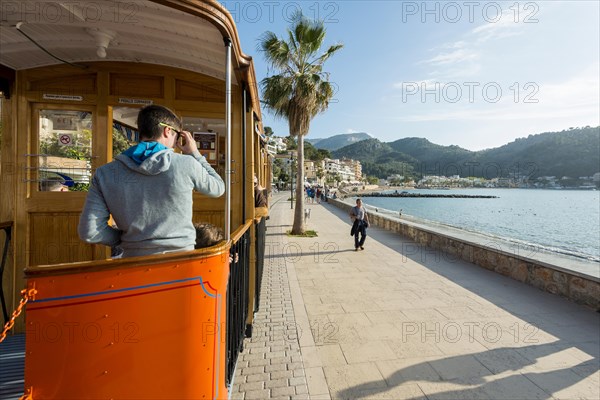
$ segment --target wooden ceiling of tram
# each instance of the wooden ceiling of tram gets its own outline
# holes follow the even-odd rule
[[[24,0],[3,5],[2,21],[0,25],[0,63],[14,70],[19,70],[61,63],[39,48],[33,41],[56,57],[72,63],[99,61],[142,62],[179,68],[197,72],[223,80],[225,73],[225,51],[221,24],[188,12],[194,9],[191,2],[172,1],[159,1],[169,6],[150,1],[139,1],[118,3],[111,0],[103,0],[68,2],[36,0]],[[200,4],[207,6],[210,2],[195,2],[197,10]],[[182,4],[188,4],[188,10],[182,11]],[[179,9],[172,7],[177,4]]]

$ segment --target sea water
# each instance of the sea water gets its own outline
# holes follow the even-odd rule
[[[450,194],[495,196],[499,198],[405,198],[383,197],[364,197],[363,202],[368,206],[389,210],[396,216],[401,209],[403,217],[410,217],[504,238],[517,242],[538,246],[551,251],[581,258],[596,262],[600,261],[600,191],[566,190],[511,189],[454,189],[452,190],[410,190],[409,193],[452,195]]]

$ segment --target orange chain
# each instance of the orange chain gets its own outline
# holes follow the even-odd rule
[[[13,328],[16,318],[21,314],[23,309],[27,302],[37,294],[37,290],[34,288],[29,289],[25,289],[21,290],[21,294],[22,298],[18,306],[14,312],[13,312],[11,317],[9,321],[7,321],[2,332],[0,336],[0,344],[4,341],[7,336],[7,333]]]
[[[33,400],[33,387],[31,387],[26,389],[24,394],[18,399],[20,400]]]

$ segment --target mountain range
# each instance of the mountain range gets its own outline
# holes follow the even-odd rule
[[[363,140],[372,139],[373,137],[367,133],[359,132],[360,133],[341,134],[332,136],[328,138],[306,139],[306,140],[316,147],[322,149],[333,151],[341,148],[358,142]]]
[[[371,137],[359,141],[332,151],[333,158],[350,158],[360,160],[365,174],[382,178],[395,174],[414,177],[429,175],[450,176],[454,175],[480,177],[488,179],[499,177],[527,177],[531,179],[543,176],[569,177],[576,178],[586,176],[591,176],[600,171],[600,127],[572,128],[558,132],[548,132],[517,139],[501,147],[477,151],[472,151],[456,146],[444,146],[435,144],[423,138],[403,138],[387,144]],[[336,142],[338,137],[348,135],[338,135],[327,139],[320,139],[314,146],[321,149],[321,143],[325,140],[328,146]],[[339,138],[341,143],[349,138]]]

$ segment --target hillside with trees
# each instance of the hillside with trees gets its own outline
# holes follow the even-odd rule
[[[548,176],[562,177],[566,176],[574,178],[592,175],[600,171],[600,127],[586,127],[566,130],[559,132],[551,132],[528,136],[527,138],[521,138],[499,148],[481,151],[477,155],[482,162],[493,162],[500,165],[517,166],[522,170],[530,173],[533,177]]]
[[[418,159],[393,149],[390,144],[381,142],[377,139],[368,139],[342,148],[331,153],[334,158],[347,158],[361,161],[363,174],[380,177],[386,177],[392,174],[399,174],[409,176],[413,174],[413,165],[418,163]]]
[[[455,146],[442,146],[421,138],[403,138],[390,143],[385,143],[373,138],[353,144],[331,152],[334,158],[346,157],[360,160],[366,173],[382,178],[393,174],[397,174],[419,178],[425,175],[434,175],[447,176],[456,175],[488,178],[526,176],[529,180],[544,176],[568,177],[575,178],[593,175],[600,171],[600,127],[585,127],[553,132],[542,133],[518,139],[501,147],[479,151],[471,151]]]

